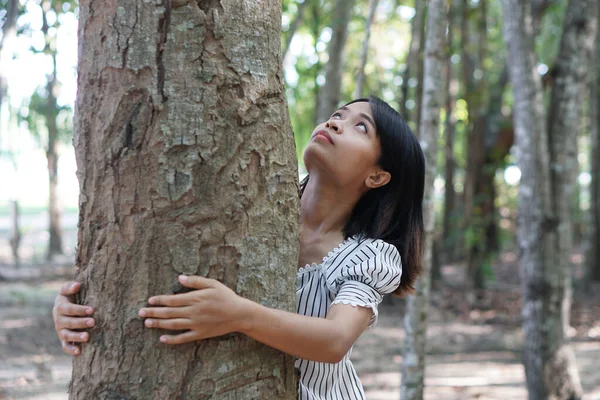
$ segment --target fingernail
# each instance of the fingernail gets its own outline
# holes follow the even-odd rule
[[[167,340],[168,339],[164,336],[161,336],[160,339],[161,342],[165,343]]]
[[[86,314],[90,315],[92,314],[94,310],[91,308],[87,308],[85,312],[86,312]]]
[[[76,284],[76,283],[77,282],[73,283],[70,285],[70,289],[74,288]]]
[[[139,316],[141,317],[145,317],[146,316],[146,312],[144,310],[140,310],[139,312]]]
[[[86,336],[85,334],[81,334],[80,337],[82,340],[85,340]]]
[[[180,281],[185,282],[188,280],[188,277],[184,275],[180,275],[179,277]]]
[[[87,319],[86,324],[88,327],[92,327],[94,325],[94,321],[92,320],[88,320]]]
[[[74,348],[74,353],[77,354],[79,354],[79,350],[76,348],[75,350]]]
[[[148,301],[149,304],[153,305],[155,303],[155,299],[154,298],[150,298]]]
[[[146,326],[150,326],[149,327],[153,325],[153,321],[149,319],[148,318],[145,322]]]

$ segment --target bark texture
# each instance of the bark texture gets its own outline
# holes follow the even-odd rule
[[[74,140],[81,193],[77,257],[78,279],[84,285],[78,302],[95,306],[97,323],[83,352],[74,362],[70,399],[295,399],[297,391],[292,357],[237,334],[168,348],[158,342],[160,332],[144,328],[137,313],[151,295],[184,292],[177,282],[178,274],[195,274],[218,279],[241,295],[265,305],[295,311],[295,274],[298,251],[298,177],[293,138],[284,96],[280,56],[281,2],[276,0],[166,1],[80,1],[78,86]]]
[[[325,121],[329,118],[331,114],[339,105],[341,94],[341,87],[344,62],[344,49],[347,41],[348,33],[348,24],[352,15],[352,11],[355,0],[336,0],[332,14],[332,21],[331,25],[332,33],[331,39],[328,46],[328,61],[326,65],[326,83],[319,91],[320,100],[318,101],[317,116],[318,123]]]
[[[523,301],[524,361],[529,399],[580,399],[582,393],[573,354],[565,334],[568,317],[570,284],[568,274],[568,253],[564,254],[570,242],[568,221],[561,208],[570,208],[562,198],[568,188],[559,185],[559,173],[572,179],[573,175],[568,162],[569,146],[559,149],[554,142],[557,135],[566,135],[576,139],[576,129],[582,91],[577,81],[581,76],[581,63],[589,54],[586,36],[595,29],[594,12],[590,10],[591,1],[569,1],[558,63],[562,64],[552,98],[550,114],[552,127],[547,132],[544,113],[541,80],[536,68],[532,37],[531,3],[514,0],[504,0],[504,34],[508,49],[510,75],[514,90],[515,105],[513,110],[518,164],[522,174],[519,193],[518,241],[521,255]],[[562,118],[571,121],[572,125],[558,123],[552,113],[562,113]]]
[[[440,112],[443,100],[439,94],[444,92],[443,70],[447,53],[446,46],[447,2],[443,0],[431,0],[429,4],[424,59],[423,100],[421,118],[419,125],[420,137],[420,143],[425,154],[426,168],[424,204],[424,218],[426,237],[422,275],[416,283],[416,294],[407,297],[407,310],[404,321],[406,335],[403,358],[401,392],[401,400],[423,399],[425,366],[425,348],[427,317],[431,279],[433,244],[435,229],[434,206],[434,180],[436,175],[437,141],[440,125]]]
[[[371,34],[371,30],[372,24],[374,20],[379,0],[369,0],[369,11],[365,26],[365,37],[364,37],[361,49],[359,70],[356,79],[356,87],[354,95],[354,98],[361,98],[363,94],[365,78],[365,67],[367,62],[370,38]]]

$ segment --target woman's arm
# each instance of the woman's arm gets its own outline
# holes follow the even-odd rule
[[[366,328],[372,312],[369,308],[340,304],[332,305],[326,319],[301,315],[270,308],[251,302],[248,311],[248,326],[241,332],[258,341],[299,358],[322,362],[333,363],[339,362]]]
[[[169,344],[179,344],[222,335],[232,332],[241,332],[260,342],[297,357],[314,361],[336,363],[340,361],[367,326],[372,311],[368,308],[339,304],[333,305],[330,309],[327,318],[310,317],[266,307],[239,296],[230,289],[216,280],[196,276],[182,277],[180,281],[183,286],[198,289],[187,293],[153,297],[149,299],[149,304],[163,307],[153,307],[140,310],[140,316],[147,318],[145,322],[146,327],[188,331],[178,335],[161,335],[161,342]]]

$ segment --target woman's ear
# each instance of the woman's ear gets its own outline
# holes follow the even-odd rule
[[[368,188],[373,189],[386,185],[391,179],[391,175],[389,172],[379,169],[370,174],[366,179],[365,184]]]

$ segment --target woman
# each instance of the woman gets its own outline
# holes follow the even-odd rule
[[[364,399],[364,392],[349,357],[353,345],[362,332],[376,324],[378,305],[386,294],[394,293],[401,295],[411,292],[421,267],[423,235],[422,207],[424,186],[425,162],[419,143],[401,116],[386,103],[375,97],[353,101],[338,109],[328,121],[316,127],[302,157],[309,175],[301,183],[301,203],[300,250],[297,277],[297,314],[269,308],[241,297],[216,280],[193,276],[179,276],[181,284],[194,290],[183,294],[156,296],[149,299],[149,307],[141,309],[139,314],[148,328],[186,331],[177,335],[161,335],[160,341],[167,344],[179,344],[238,331],[296,357],[295,367],[300,371],[299,399]],[[56,329],[65,351],[73,355],[80,354],[79,343],[88,341],[90,335],[73,330],[95,326],[92,307],[72,304],[68,296],[78,293],[81,284],[72,282],[64,286],[56,300],[53,314]]]

